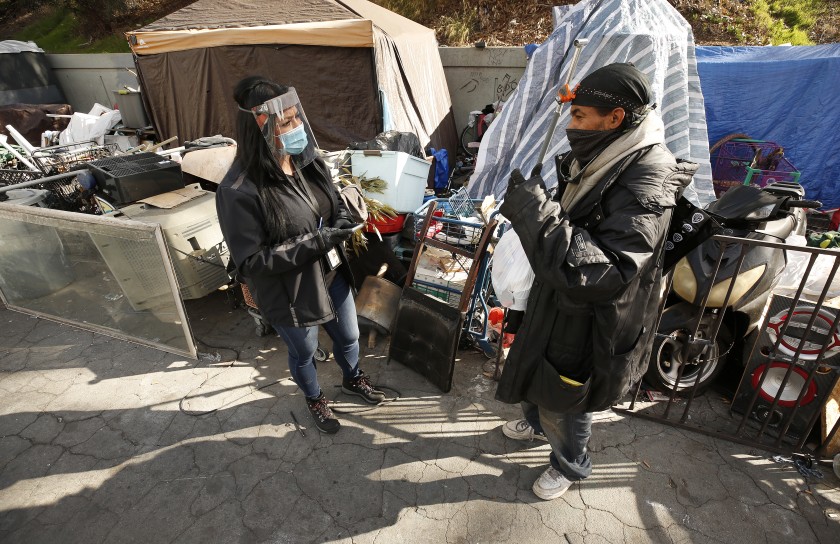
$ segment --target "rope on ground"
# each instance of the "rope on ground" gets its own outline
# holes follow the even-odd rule
[[[272,386],[287,380],[294,382],[291,378],[281,378],[256,387],[241,396],[231,400],[222,405],[210,410],[200,411],[192,411],[186,410],[183,406],[184,402],[190,398],[189,394],[179,400],[178,408],[180,412],[186,415],[194,417],[205,416],[216,412],[239,400],[265,388]],[[234,353],[234,359],[222,368],[231,368],[240,358],[240,353],[237,349],[226,346],[218,346],[210,344],[196,337],[196,341],[205,346],[213,349],[230,351]],[[197,387],[199,388],[205,384],[208,380],[218,376],[218,373],[208,378]],[[217,354],[220,358],[215,360],[220,360],[221,355]]]
[[[796,458],[781,456],[783,455],[776,455],[772,457],[774,462],[781,463],[792,464],[802,476],[806,478],[822,479],[824,476],[822,472],[818,469],[813,467],[813,458],[810,456],[796,456]]]

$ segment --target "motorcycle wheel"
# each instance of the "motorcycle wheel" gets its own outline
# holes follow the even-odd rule
[[[699,363],[702,354],[697,356],[693,362],[683,361],[682,348],[694,323],[694,318],[690,311],[686,311],[686,305],[678,305],[667,309],[663,313],[654,343],[648,368],[645,374],[645,381],[656,389],[665,393],[671,393],[675,385],[679,369],[685,366],[677,388],[678,392],[685,391],[694,386],[700,367]],[[701,394],[706,391],[724,367],[727,354],[732,345],[732,334],[724,320],[721,326],[714,344],[708,347],[707,361],[697,384],[696,394]],[[715,315],[708,313],[703,316],[698,334],[708,334],[713,326]]]

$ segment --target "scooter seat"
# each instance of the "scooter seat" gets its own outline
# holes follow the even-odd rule
[[[756,232],[771,236],[783,240],[787,239],[796,226],[796,219],[792,216],[787,216],[780,219],[764,223],[762,227],[756,230]]]

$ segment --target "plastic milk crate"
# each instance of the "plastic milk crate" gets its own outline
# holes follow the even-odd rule
[[[351,169],[353,176],[364,178],[378,178],[388,183],[384,193],[373,193],[365,195],[392,207],[399,213],[413,212],[422,205],[431,163],[403,152],[395,151],[365,150],[349,151],[351,155]]]

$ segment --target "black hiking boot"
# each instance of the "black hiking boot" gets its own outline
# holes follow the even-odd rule
[[[360,370],[358,376],[349,380],[343,378],[342,385],[342,391],[347,394],[358,396],[365,400],[368,404],[379,404],[385,400],[386,396],[383,392],[378,390],[373,387],[368,376]]]
[[[316,399],[306,399],[309,411],[315,423],[316,428],[322,433],[331,434],[337,433],[340,427],[340,423],[328,406],[328,402],[322,391]]]

